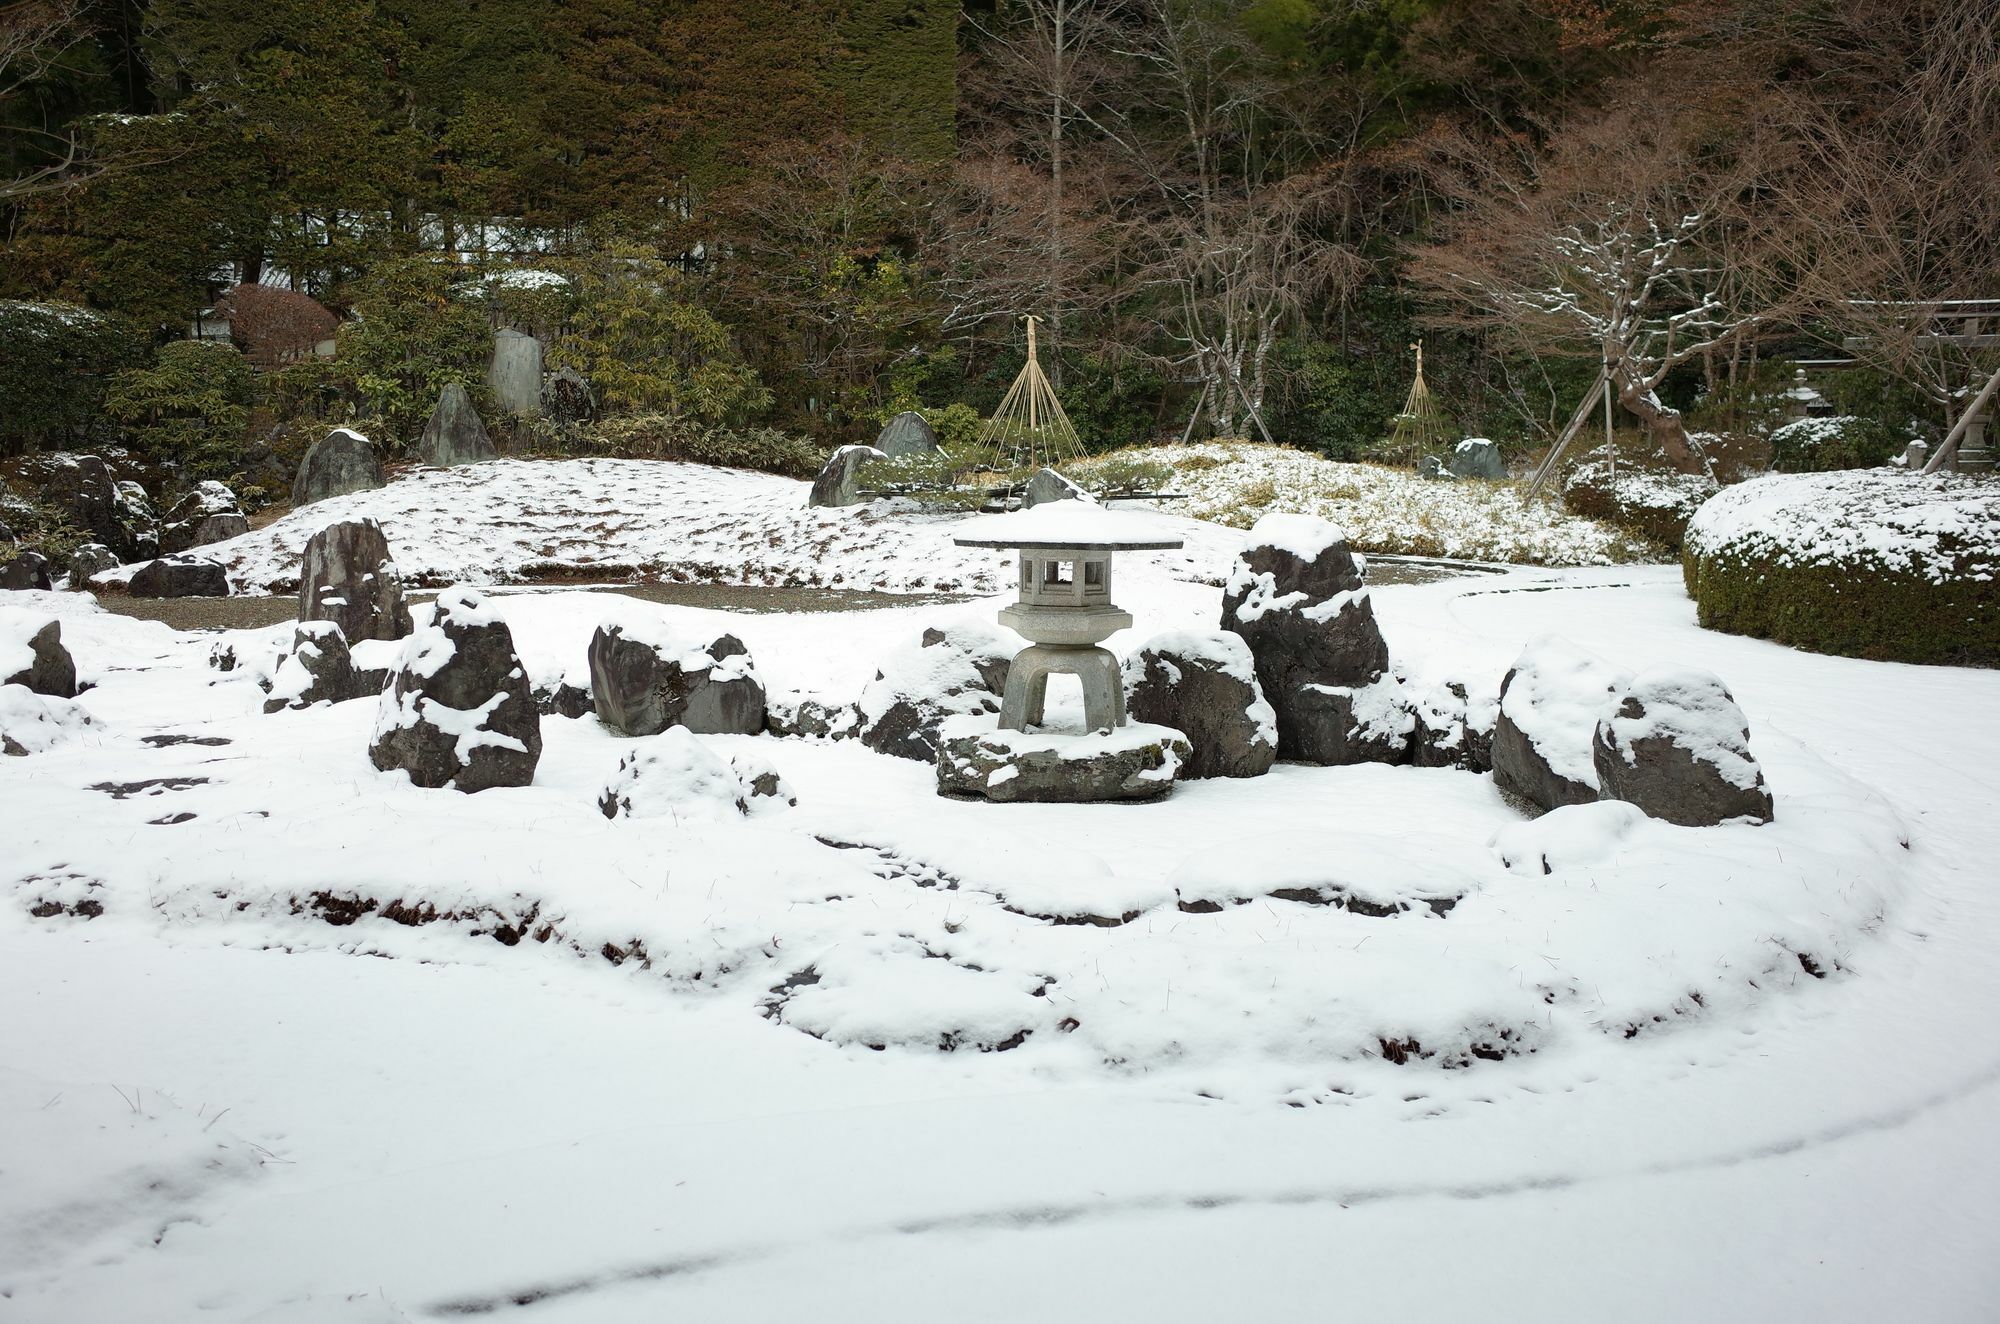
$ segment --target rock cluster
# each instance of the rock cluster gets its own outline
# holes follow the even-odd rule
[[[204,480],[171,508],[159,532],[159,546],[162,553],[173,554],[239,536],[249,531],[248,519],[240,508],[236,494],[226,485],[214,480]]]
[[[292,502],[295,508],[335,496],[382,487],[387,482],[382,462],[373,445],[365,436],[348,428],[337,428],[308,448],[293,483]]]
[[[1179,730],[1187,736],[1192,748],[1181,775],[1191,778],[1262,776],[1278,757],[1276,717],[1258,685],[1251,650],[1239,635],[1227,632],[1174,632],[1155,636],[1124,661],[1128,713],[1133,720]]]
[[[386,537],[376,520],[368,518],[333,523],[317,531],[306,544],[301,564],[298,615],[300,622],[328,621],[338,625],[344,639],[357,642],[368,639],[392,640],[407,636],[413,628],[400,577],[392,559]]]
[[[406,771],[415,785],[428,788],[449,787],[465,792],[530,784],[542,749],[539,719],[527,676],[504,619],[479,593],[463,586],[449,589],[436,600],[430,620],[405,639],[395,675],[380,699],[370,754],[377,769]]]
[[[213,597],[229,596],[232,591],[224,565],[216,561],[186,553],[154,559],[140,568],[131,578],[129,588],[133,596],[146,598]]]
[[[703,734],[757,734],[765,728],[766,693],[746,647],[732,634],[703,639],[681,634],[657,617],[634,611],[603,622],[589,644],[590,689],[597,715],[606,726],[626,736],[647,736],[678,725]]]
[[[1500,705],[1491,746],[1495,784],[1545,810],[1595,801],[1600,797],[1590,749],[1597,722],[1612,711],[1615,698],[1630,678],[1611,664],[1562,638],[1547,636],[1531,642],[1506,674],[1500,689]]]
[[[158,523],[143,487],[135,481],[118,479],[109,461],[98,455],[57,454],[45,457],[38,467],[42,501],[62,514],[70,525],[86,531],[124,560],[143,559],[157,555],[160,549]]]
[[[1365,558],[1353,552],[1336,526],[1308,515],[1267,515],[1255,527],[1226,584],[1221,626],[1247,641],[1264,695],[1276,713],[1280,756],[1309,762],[1344,764],[1383,758],[1394,744],[1379,727],[1381,694],[1362,694],[1384,676],[1389,654],[1364,584]]]

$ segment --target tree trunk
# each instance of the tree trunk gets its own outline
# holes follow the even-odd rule
[[[1694,459],[1681,413],[1664,405],[1652,388],[1620,371],[1617,375],[1619,403],[1638,418],[1642,434],[1677,466],[1685,471],[1693,471]]]

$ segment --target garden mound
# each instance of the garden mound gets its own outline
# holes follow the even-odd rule
[[[1905,663],[2000,664],[2000,482],[1944,475],[1928,476],[1879,469],[1768,477],[1729,488],[1706,503],[1687,527],[1683,558],[1685,581],[1703,627],[1762,637],[1814,651]]]

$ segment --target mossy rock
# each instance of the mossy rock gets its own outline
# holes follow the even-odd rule
[[[1767,638],[1814,651],[1879,660],[1966,665],[2000,665],[2000,483],[1940,475],[1927,477],[1887,469],[1768,477],[1728,489],[1704,505],[1688,527],[1683,554],[1684,579],[1704,627]]]

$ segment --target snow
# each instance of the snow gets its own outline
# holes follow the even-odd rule
[[[737,771],[686,728],[676,726],[624,756],[598,801],[612,818],[670,817],[680,822],[740,817],[747,812],[747,789]]]
[[[72,700],[38,694],[22,684],[0,684],[0,752],[25,755],[40,754],[67,742],[93,723],[88,710]]]
[[[683,673],[711,672],[710,680],[717,683],[758,678],[752,657],[747,654],[735,654],[718,659],[712,651],[720,642],[720,635],[688,631],[663,609],[633,602],[621,606],[601,620],[597,629],[608,634],[613,633],[652,649],[661,659],[678,666]]]
[[[1849,567],[1907,573],[1939,582],[1952,578],[1986,580],[2000,576],[2000,484],[1984,478],[1908,473],[1886,468],[1791,475],[1770,475],[1730,487],[1702,506],[1688,526],[1685,544],[1691,556],[1769,558],[1788,566]]]
[[[0,678],[19,675],[33,667],[35,656],[31,643],[33,636],[46,626],[50,618],[46,615],[18,608],[0,607]]]
[[[753,755],[781,768],[799,806],[753,817],[605,819],[596,801],[624,758],[668,739],[615,739],[592,719],[546,718],[535,784],[468,795],[424,791],[368,765],[369,703],[264,714],[254,678],[206,665],[214,641],[46,594],[4,600],[59,616],[89,690],[90,735],[0,767],[0,1006],[0,1173],[0,1288],[9,1319],[419,1319],[472,1308],[568,1322],[692,1314],[885,1319],[1288,1318],[1328,1307],[1410,1320],[1476,1317],[1501,1300],[1549,1318],[1982,1319],[1992,1302],[2000,1148],[1987,1124],[2000,1086],[1990,753],[2000,735],[2000,673],[1823,657],[1700,630],[1671,566],[1476,575],[1374,590],[1374,606],[1415,694],[1461,678],[1478,705],[1529,640],[1558,634],[1582,654],[1713,670],[1751,715],[1779,814],[1769,827],[1679,828],[1603,803],[1522,820],[1483,777],[1447,769],[1280,766],[1264,779],[1190,782],[1147,805],[997,805],[937,798],[932,769],[848,742],[702,737],[717,760]],[[775,688],[849,703],[892,648],[998,608],[1001,601],[755,616],[663,608],[686,633],[737,632]],[[573,666],[607,607],[599,594],[494,594],[536,678]],[[1145,636],[1214,628],[1219,578],[1242,535],[1203,536],[1213,564],[1120,583]],[[945,540],[882,540],[885,577],[916,576]],[[254,651],[268,631],[224,635]]]
[[[958,546],[1077,548],[1178,548],[1183,542],[1182,534],[1169,519],[1131,510],[1111,510],[1091,500],[1078,499],[1048,501],[1021,511],[970,518],[949,531]]]
[[[1620,696],[1631,684],[1630,674],[1559,636],[1545,636],[1530,642],[1511,668],[1513,675],[1500,699],[1500,711],[1522,732],[1558,776],[1594,788],[1599,785],[1590,750],[1599,721],[1612,716]]]
[[[1246,547],[1268,546],[1288,553],[1309,564],[1316,561],[1327,550],[1346,541],[1346,534],[1338,525],[1311,515],[1291,513],[1275,513],[1262,516],[1253,527],[1246,542]]]

